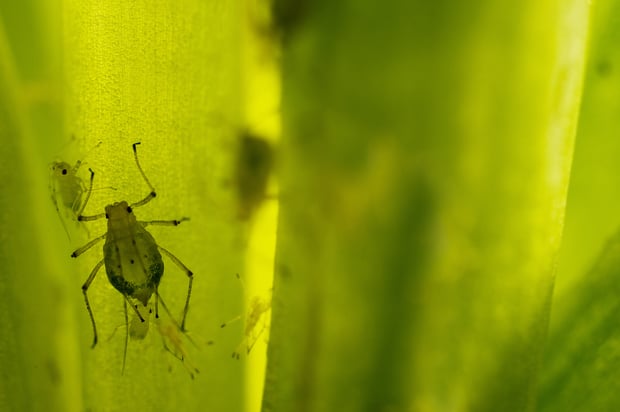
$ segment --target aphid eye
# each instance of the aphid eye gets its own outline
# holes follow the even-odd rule
[[[131,207],[127,207],[127,211],[128,213],[132,213],[132,211]]]
[[[105,217],[107,219],[109,219],[109,216],[106,212]]]
[[[62,169],[62,172],[60,172],[64,175],[68,174],[67,173],[67,169]]]

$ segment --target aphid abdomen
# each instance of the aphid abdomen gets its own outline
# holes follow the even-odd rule
[[[138,300],[146,307],[150,297],[155,292],[163,274],[164,266],[160,253],[152,236],[142,227],[136,226],[137,230],[130,235],[112,238],[108,237],[104,246],[104,256],[107,276],[111,284],[124,295]]]

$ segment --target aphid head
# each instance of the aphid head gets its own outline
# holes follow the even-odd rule
[[[111,221],[125,220],[133,218],[135,221],[135,217],[131,208],[126,201],[121,201],[105,207],[106,218]]]
[[[55,161],[50,165],[51,171],[51,173],[55,176],[63,176],[68,174],[72,167],[68,163],[60,161]]]

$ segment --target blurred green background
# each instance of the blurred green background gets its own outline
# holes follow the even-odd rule
[[[124,1],[32,0],[0,3],[0,149],[2,166],[0,201],[0,410],[112,411],[116,410],[313,411],[617,411],[616,368],[620,353],[615,324],[618,311],[615,283],[620,252],[614,208],[620,193],[615,182],[620,146],[617,117],[620,2],[614,0],[493,2],[341,1],[244,0]],[[141,220],[191,218],[178,227],[148,227],[158,243],[178,256],[195,274],[183,361],[165,351],[154,323],[145,340],[128,342],[126,370],[121,374],[124,340],[122,298],[101,272],[88,291],[101,339],[91,351],[92,328],[79,289],[102,254],[99,246],[74,260],[71,252],[106,230],[104,221],[77,223],[63,207],[58,213],[49,198],[58,196],[57,180],[49,178],[51,161],[84,162],[75,175],[86,183],[89,167],[97,173],[85,214],[102,213],[104,206],[120,200],[137,201],[148,192],[133,161],[130,144],[139,141],[141,165],[159,196],[135,213]],[[160,292],[177,317],[183,306],[187,279],[167,260]],[[265,303],[254,328],[251,313],[256,296]],[[192,380],[185,367],[191,364],[201,371]],[[240,360],[230,357],[239,348]]]

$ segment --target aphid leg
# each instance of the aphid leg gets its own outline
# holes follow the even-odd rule
[[[226,322],[222,323],[220,327],[223,328],[227,326],[232,323],[241,319],[241,315],[239,315],[235,317]]]
[[[244,344],[246,339],[244,338],[237,348],[233,351],[232,356],[235,359],[239,360],[240,358],[240,351]],[[221,324],[220,327],[223,328],[229,325],[230,324],[235,322],[241,319],[243,317],[240,315],[237,316]]]
[[[90,178],[89,187],[86,198],[83,203],[77,217],[78,221],[90,221],[99,219],[105,217],[106,215],[105,213],[89,216],[83,216],[82,214],[87,204],[91,194],[93,185],[94,177],[94,171],[89,168],[91,174]]]
[[[154,188],[146,176],[140,164],[138,159],[136,146],[140,144],[140,142],[136,142],[132,146],[137,167],[146,183],[149,187],[151,191],[145,198],[137,202],[130,205],[131,209],[142,206],[150,201],[157,196]]]
[[[164,220],[142,221],[138,221],[138,223],[144,227],[148,226],[149,225],[170,226],[177,226],[182,222],[191,220],[189,218],[185,217],[184,217],[179,220]]]
[[[263,332],[266,328],[267,324],[263,319],[262,326],[252,337],[251,335],[251,339],[247,339],[246,346],[246,353],[249,355],[253,347],[256,343]]]
[[[100,269],[104,263],[103,259],[98,262],[92,271],[85,283],[83,284],[82,289],[84,296],[87,309],[90,316],[93,328],[94,336],[93,343],[91,347],[94,348],[97,342],[97,335],[96,326],[94,318],[89,302],[87,295],[87,291],[90,285],[94,279],[97,273]]]
[[[248,338],[244,338],[232,354],[232,358],[237,359],[235,360],[240,360],[240,355],[242,351],[244,346],[246,346],[246,339]]]
[[[175,264],[185,272],[189,279],[188,286],[188,291],[181,324],[181,331],[185,332],[185,326],[186,316],[188,312],[193,280],[193,272],[186,267],[179,259],[170,252],[162,247],[158,245],[159,250],[169,257]]]
[[[170,319],[178,326],[178,325],[172,315],[164,301],[159,294],[158,290],[155,291],[155,292],[157,300],[161,302],[162,306]]]
[[[90,241],[85,245],[81,247],[74,251],[71,255],[71,257],[75,258],[79,256],[91,248],[95,245],[102,240],[106,238],[107,234],[107,231],[106,233]]]
[[[78,213],[78,220],[81,220],[82,214],[87,204],[91,194],[93,185],[94,178],[94,174],[95,175],[93,170],[89,168],[90,173],[89,186],[89,190],[88,188],[86,199],[85,199],[83,204]]]
[[[128,344],[129,334],[129,326],[127,308],[127,301],[128,300],[124,299],[124,308],[125,326],[126,332],[124,348],[123,355],[123,359],[121,375],[123,376],[126,363],[126,357]]]

